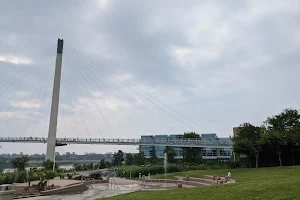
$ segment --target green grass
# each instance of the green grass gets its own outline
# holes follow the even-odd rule
[[[109,198],[107,199],[118,200],[133,200],[137,199],[150,200],[158,200],[170,199],[174,200],[191,199],[203,199],[207,200],[212,199],[230,200],[235,199],[242,200],[255,199],[270,200],[268,199],[283,200],[300,199],[300,166],[295,166],[293,167],[281,167],[265,168],[253,169],[207,170],[191,171],[168,174],[168,178],[171,178],[175,176],[184,176],[188,175],[191,177],[201,177],[204,175],[213,175],[211,174],[226,175],[229,170],[233,178],[238,182],[234,184],[219,185],[204,187],[199,187],[183,189],[177,189],[162,191],[142,191]]]

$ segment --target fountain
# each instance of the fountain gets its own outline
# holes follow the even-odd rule
[[[149,178],[150,176],[150,172],[148,175],[148,179],[147,182],[150,182],[146,184],[146,180],[144,180],[142,185],[142,189],[168,189],[175,188],[177,187],[176,183],[168,181],[168,184],[167,181],[167,177],[166,179],[167,171],[167,155],[168,154],[164,153],[164,184],[162,178],[162,184],[160,184],[160,178],[158,172],[156,175],[156,180],[154,180],[159,182],[157,183],[153,181]]]

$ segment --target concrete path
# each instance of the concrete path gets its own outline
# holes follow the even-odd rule
[[[94,184],[93,187],[95,189],[90,189],[86,191],[81,194],[70,195],[50,196],[43,196],[30,198],[26,198],[26,200],[94,200],[97,198],[101,198],[119,195],[137,191],[141,189],[141,186],[142,182],[140,181],[133,180],[129,180],[118,178],[114,178],[120,189],[121,190],[117,190],[113,185],[112,189],[111,187],[108,183],[102,184]]]

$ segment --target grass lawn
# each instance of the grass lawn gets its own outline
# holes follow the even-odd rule
[[[170,199],[174,200],[191,199],[214,199],[227,200],[237,199],[241,200],[254,199],[260,199],[264,200],[279,199],[283,200],[300,199],[300,166],[294,166],[292,167],[278,167],[254,169],[206,170],[191,171],[168,174],[168,178],[171,178],[175,176],[184,176],[188,175],[191,177],[201,177],[204,175],[213,175],[211,174],[226,175],[229,170],[233,178],[238,182],[234,184],[219,185],[204,187],[199,187],[184,189],[177,189],[162,191],[141,191],[113,197],[107,199],[118,200],[133,200],[137,199],[150,200],[159,200]]]

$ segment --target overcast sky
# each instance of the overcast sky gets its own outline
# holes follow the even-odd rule
[[[206,1],[142,0],[55,1],[29,1],[3,0],[0,7],[0,115],[1,128],[0,136],[47,136],[49,112],[52,89],[57,37],[65,40],[60,106],[57,137],[70,137],[139,138],[141,134],[169,134],[195,130],[199,133],[214,132],[220,137],[227,137],[232,134],[232,127],[247,121],[259,126],[268,116],[276,114],[288,107],[300,109],[299,77],[300,71],[300,1],[266,1]],[[121,150],[136,152],[136,147],[117,146],[73,145],[56,148],[61,153],[68,151],[79,153],[90,152],[106,153]],[[45,153],[46,146],[42,144],[2,144],[1,152]],[[179,115],[157,101],[158,107],[122,82],[117,77],[126,80],[183,115]],[[102,66],[107,68],[115,74],[109,74]],[[12,78],[25,67],[18,77]],[[101,67],[90,60],[102,63]],[[187,118],[198,124],[191,123]]]

